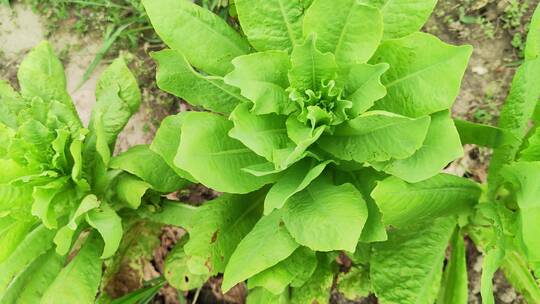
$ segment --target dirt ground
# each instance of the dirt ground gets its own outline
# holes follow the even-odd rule
[[[436,10],[424,28],[428,32],[435,34],[448,43],[473,45],[474,51],[462,85],[462,89],[453,109],[454,116],[476,122],[496,124],[499,110],[506,97],[513,74],[520,61],[528,24],[533,10],[540,0],[439,0]],[[12,11],[0,6],[0,78],[9,80],[15,85],[16,70],[25,53],[41,40],[50,39],[65,65],[69,91],[72,95],[83,121],[88,122],[94,99],[94,90],[99,74],[105,68],[107,61],[100,64],[85,84],[78,90],[74,90],[102,43],[99,33],[82,37],[67,30],[47,31],[47,20],[35,13],[27,6],[16,4]],[[152,47],[143,43],[137,50],[130,50],[131,65],[135,70],[143,91],[143,101],[140,112],[134,117],[119,138],[117,150],[122,151],[135,144],[148,143],[163,117],[189,108],[185,103],[158,90],[154,80],[154,65],[147,55]],[[450,165],[447,170],[457,175],[468,176],[480,182],[485,182],[489,163],[490,151],[467,145],[464,157]],[[143,266],[145,279],[156,277],[162,269],[164,256],[183,232],[171,227],[164,227],[157,237],[162,245],[154,251],[154,258]],[[219,296],[219,277],[210,281],[201,291],[198,303],[242,303],[245,290],[241,286],[225,297]],[[468,246],[469,284],[469,303],[480,304],[480,277],[482,257],[472,246]],[[509,286],[499,272],[495,279],[496,303],[524,303],[523,299]],[[216,195],[199,186],[180,193],[184,199],[199,204]],[[176,291],[171,288],[165,288],[155,303],[178,303]],[[332,303],[378,303],[374,297],[357,301],[347,301],[334,291]],[[74,17],[66,19],[60,29],[68,29],[75,21]],[[122,289],[121,294],[136,288],[141,281],[139,277],[134,284]],[[193,292],[186,296],[192,299]]]

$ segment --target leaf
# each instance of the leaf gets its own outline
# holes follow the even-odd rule
[[[447,166],[449,163],[463,155],[463,150],[458,133],[448,111],[443,111],[431,115],[431,123],[425,140],[421,148],[408,158],[400,160],[392,160],[386,163],[372,164],[377,168],[402,179],[408,182],[419,182],[434,176]]]
[[[335,79],[337,74],[337,66],[334,55],[330,53],[323,53],[316,48],[316,35],[313,34],[306,38],[303,44],[299,44],[294,47],[291,56],[291,68],[288,75],[291,87],[302,93],[308,89],[316,91],[322,86],[322,82]]]
[[[274,151],[285,148],[293,144],[287,135],[286,122],[287,116],[273,114],[257,115],[249,110],[250,105],[247,103],[239,105],[231,114],[229,119],[233,121],[234,127],[227,133],[230,137],[238,140],[255,153],[265,158],[269,161],[273,161]]]
[[[224,79],[227,84],[240,88],[242,95],[254,103],[252,111],[256,114],[267,114],[271,113],[284,114],[288,114],[292,112],[297,108],[296,104],[289,99],[289,95],[285,89],[289,88],[288,72],[291,64],[287,53],[283,51],[267,51],[236,57],[232,62],[234,66],[234,70],[230,73],[226,75]]]
[[[329,163],[328,161],[317,164],[315,164],[315,160],[306,160],[298,163],[285,172],[270,189],[265,199],[264,208],[264,214],[267,215],[271,213],[274,209],[281,209],[288,199],[295,194],[303,190],[314,180],[320,175]]]
[[[353,104],[350,110],[352,118],[354,118],[363,113],[373,106],[376,101],[382,98],[386,95],[386,89],[381,82],[381,76],[389,69],[389,65],[383,63],[378,65],[360,64],[352,65],[349,71],[348,77],[345,83],[345,91],[347,95],[347,98],[351,100]]]
[[[223,77],[204,75],[194,70],[190,63],[181,52],[174,50],[164,50],[151,53],[152,58],[157,61],[158,65],[156,79],[159,88],[169,93],[179,97],[185,100],[192,105],[201,107],[208,110],[215,112],[228,114],[241,102],[246,100],[240,94],[240,90],[232,86],[225,84]]]
[[[540,161],[540,128],[536,128],[533,133],[527,140],[527,146],[521,152],[520,150],[519,159],[521,161]]]
[[[328,256],[322,253],[318,253],[317,257],[318,259],[318,265],[314,273],[308,281],[300,287],[292,288],[291,295],[291,304],[320,303],[329,303],[331,289],[332,287],[335,269],[335,265]]]
[[[501,264],[503,258],[505,253],[501,248],[493,248],[487,252],[484,256],[482,265],[481,284],[481,295],[482,303],[489,304],[494,304],[493,278],[495,273]]]
[[[502,168],[500,174],[507,182],[511,184],[516,196],[519,208],[518,213],[519,218],[518,223],[521,236],[520,238],[524,245],[526,254],[531,265],[540,265],[540,240],[537,233],[540,233],[540,226],[538,225],[540,217],[540,202],[537,200],[540,195],[540,187],[537,185],[540,178],[540,162],[517,162]]]
[[[368,211],[368,217],[361,234],[360,241],[368,243],[387,240],[387,235],[384,223],[382,221],[382,215],[377,205],[370,194],[376,186],[378,182],[386,177],[386,175],[380,173],[371,168],[367,167],[360,170],[349,174],[347,180],[353,183],[355,186],[361,193],[366,203]]]
[[[526,61],[519,67],[513,79],[509,94],[501,111],[499,122],[499,127],[520,140],[506,143],[494,150],[489,169],[488,179],[491,193],[500,186],[501,181],[499,176],[499,172],[504,165],[508,164],[514,160],[521,145],[521,141],[525,135],[528,127],[529,121],[540,98],[540,86],[534,81],[540,77],[540,58]]]
[[[242,240],[236,248],[225,268],[222,290],[226,292],[239,283],[275,265],[289,257],[300,245],[293,239],[283,224],[280,212],[276,211],[269,215],[261,218],[253,228]]]
[[[74,212],[70,217],[69,222],[64,226],[58,230],[53,241],[57,246],[56,250],[58,254],[63,255],[68,254],[72,244],[72,239],[74,234],[78,227],[79,223],[81,217],[91,210],[99,207],[101,203],[95,195],[90,194],[84,197],[77,208]]]
[[[437,0],[362,0],[362,2],[380,9],[383,15],[384,25],[384,39],[400,38],[413,33],[419,31],[427,20],[431,13],[435,7]]]
[[[146,182],[135,176],[128,174],[122,174],[118,179],[115,188],[116,195],[119,200],[120,201],[128,206],[129,208],[136,209],[141,205],[143,197],[148,190],[152,188],[152,186]]]
[[[248,288],[262,287],[276,295],[279,295],[287,291],[287,286],[292,285],[297,287],[304,284],[313,274],[317,266],[317,262],[316,253],[305,247],[300,247],[293,252],[288,258],[269,268],[255,275],[248,280]]]
[[[48,42],[44,41],[37,45],[24,59],[21,63],[17,75],[21,89],[21,95],[29,99],[35,97],[39,97],[45,102],[58,101],[69,106],[74,112],[75,109],[71,99],[66,90],[66,81],[63,67],[61,62],[56,56],[52,47]]]
[[[45,304],[74,303],[89,304],[94,303],[100,282],[102,270],[101,271],[102,263],[98,256],[102,246],[101,243],[95,234],[91,234],[88,238],[79,252],[67,266],[65,266],[47,290],[42,298],[41,303]]]
[[[173,192],[185,187],[188,183],[177,175],[158,154],[152,151],[148,145],[139,145],[130,148],[129,150],[113,158],[110,163],[110,168],[123,170],[132,174],[138,177],[152,186],[152,188],[160,192],[167,193]]]
[[[382,82],[388,91],[385,97],[375,103],[375,108],[412,117],[418,117],[449,109],[458,95],[462,78],[472,51],[472,46],[454,46],[446,44],[430,34],[416,33],[400,39],[384,41],[370,61],[373,64],[384,62],[389,64],[390,68],[382,77]]]
[[[464,240],[458,229],[454,234],[451,241],[452,252],[443,274],[441,286],[436,304],[468,304],[468,284],[467,263]]]
[[[184,246],[188,238],[186,235],[175,246],[171,252],[167,256],[164,267],[164,275],[168,284],[181,291],[186,292],[190,290],[202,287],[208,278],[206,275],[199,275],[190,273],[187,263],[189,257],[185,254]]]
[[[0,264],[4,261],[16,250],[19,245],[25,238],[29,233],[34,223],[33,221],[25,221],[14,219],[7,216],[0,218]]]
[[[538,58],[540,55],[540,9],[537,7],[535,10],[530,22],[528,34],[524,52],[524,56],[526,60],[530,60]]]
[[[375,52],[380,42],[383,32],[383,21],[382,16],[379,10],[370,6],[363,5],[360,1],[354,0],[315,0],[311,6],[307,9],[303,24],[304,32],[304,36],[308,36],[313,33],[316,33],[318,49],[323,52],[332,52],[335,56],[336,62],[340,68],[347,70],[350,65],[367,62]]]
[[[315,251],[322,251],[345,250],[353,252],[357,244],[368,215],[366,204],[360,193],[352,184],[334,185],[326,177],[320,177],[311,183],[308,187],[289,198],[283,208],[283,220],[287,228],[295,240],[300,244],[306,246]]]
[[[493,148],[497,148],[512,141],[518,143],[519,139],[509,133],[509,132],[499,128],[487,125],[478,124],[462,120],[455,119],[454,122],[460,136],[461,144],[473,144],[485,147]]]
[[[57,218],[58,214],[56,213],[54,205],[55,201],[55,197],[65,190],[67,179],[68,178],[62,177],[52,181],[46,185],[34,187],[34,190],[32,196],[33,200],[32,209],[31,211],[33,215],[39,218],[47,228],[52,229],[57,227]]]
[[[387,242],[374,243],[371,258],[370,271],[373,289],[380,303],[418,304],[423,303],[427,304],[435,301],[439,287],[446,247],[454,229],[456,222],[453,218],[438,218],[426,224],[416,224],[403,229],[399,229],[389,232],[389,238]]]
[[[106,203],[102,203],[99,209],[94,209],[85,214],[87,223],[98,231],[105,243],[101,257],[103,259],[109,258],[115,253],[119,246],[123,235],[122,220],[114,210]]]
[[[121,304],[144,303],[149,303],[159,292],[162,289],[166,282],[165,280],[161,279],[161,281],[152,285],[139,289],[124,296],[120,298],[117,298],[111,301],[110,304]]]
[[[226,194],[200,207],[193,218],[193,223],[199,223],[188,230],[190,237],[189,241],[185,246],[185,252],[189,257],[188,266],[190,271],[195,274],[200,274],[213,275],[224,271],[225,267],[238,244],[250,231],[259,219],[262,213],[262,193],[256,192],[246,195],[234,195]]]
[[[196,216],[197,211],[198,213],[198,208],[192,206],[187,204],[180,203],[176,201],[171,201],[165,200],[160,204],[160,209],[154,212],[139,209],[139,214],[143,217],[153,222],[162,224],[171,225],[182,227],[187,230],[191,230],[192,224],[191,226],[192,221]]]
[[[395,177],[390,177],[378,183],[371,195],[375,200],[383,215],[383,221],[386,225],[390,225],[398,227],[404,227],[414,222],[430,221],[434,218],[465,213],[470,212],[473,205],[477,203],[481,193],[480,187],[475,183],[464,178],[446,174],[439,174],[427,180],[417,183],[410,184]]]
[[[123,57],[119,57],[112,62],[103,72],[100,76],[96,86],[96,100],[102,99],[102,94],[107,95],[109,90],[115,90],[119,87],[119,91],[118,95],[123,102],[128,105],[130,112],[133,114],[138,111],[141,100],[141,94],[135,77],[129,69]]]
[[[52,241],[54,236],[54,231],[47,229],[45,226],[41,225],[31,231],[7,259],[0,263],[0,299],[4,296],[9,286],[15,278],[18,275],[36,259],[51,248],[53,245]]]
[[[302,39],[302,24],[304,9],[304,5],[302,0],[239,0],[234,3],[242,29],[245,33],[250,43],[259,51],[277,50],[290,51],[296,44],[300,44]]]
[[[343,294],[347,299],[352,300],[358,300],[363,297],[367,297],[370,293],[371,287],[369,275],[369,268],[365,266],[360,265],[354,266],[346,273],[338,273],[337,284],[339,292]]]
[[[400,159],[406,158],[410,156],[421,147],[427,133],[430,121],[430,118],[426,116],[417,119],[413,119],[390,113],[376,111],[366,113],[341,125],[337,126],[333,134],[324,134],[317,142],[319,147],[340,159],[347,160],[353,160],[359,163],[370,161],[384,161],[391,158]]]
[[[280,295],[275,295],[269,291],[263,288],[256,288],[249,291],[247,298],[247,304],[285,304],[289,303],[288,298],[288,291]]]
[[[220,192],[239,193],[247,193],[258,189],[272,181],[272,177],[254,177],[240,169],[265,162],[264,158],[260,157],[236,140],[228,137],[228,133],[233,127],[233,123],[220,116],[209,113],[198,113],[192,112],[184,117],[180,145],[175,161],[175,165],[188,172],[197,180],[208,187]]]
[[[181,129],[184,117],[189,113],[183,112],[179,114],[168,116],[162,121],[150,146],[150,149],[161,156],[166,163],[181,177],[193,182],[197,182],[190,174],[174,165],[174,161],[180,145],[181,135]]]
[[[0,123],[1,123],[10,128],[14,129],[18,126],[17,119],[17,115],[26,105],[26,104],[19,94],[15,91],[7,81],[0,80]]]
[[[232,70],[231,60],[235,57],[249,53],[251,47],[243,38],[220,17],[188,1],[164,0],[146,0],[142,2],[155,30],[163,41],[171,48],[184,54],[189,62],[199,69],[209,74],[222,76]]]
[[[0,298],[3,303],[23,304],[28,303],[40,303],[41,298],[49,286],[54,280],[64,265],[66,258],[67,257],[56,254],[54,250],[49,250],[47,253],[43,254],[33,262],[13,281],[4,297]]]

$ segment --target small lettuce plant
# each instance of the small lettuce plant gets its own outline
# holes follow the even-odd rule
[[[231,26],[219,17],[189,1],[165,0],[147,0],[143,3],[156,31],[169,48],[152,55],[159,64],[157,81],[160,88],[182,98],[203,112],[186,112],[168,118],[163,122],[151,147],[182,177],[225,194],[187,214],[184,225],[190,235],[175,248],[167,263],[166,278],[178,289],[187,290],[199,287],[211,276],[223,273],[223,292],[246,280],[249,291],[248,303],[328,303],[333,285],[350,300],[374,293],[381,303],[466,303],[467,283],[462,261],[463,245],[462,228],[474,214],[482,191],[480,185],[463,178],[441,173],[442,169],[463,153],[460,137],[449,111],[456,97],[472,50],[470,46],[452,46],[429,34],[419,32],[437,2],[433,0],[305,0],[236,0],[234,4],[240,27]],[[453,250],[447,267],[443,267],[449,242]]]
[[[112,158],[116,139],[130,118],[139,108],[141,96],[136,80],[122,58],[115,60],[102,74],[97,84],[96,100],[88,127],[84,127],[66,90],[66,81],[62,65],[47,42],[43,42],[28,54],[18,69],[20,92],[16,92],[6,81],[0,83],[0,303],[94,303],[101,283],[103,261],[115,254],[123,235],[123,217],[129,215],[129,210],[137,209],[143,201],[159,200],[160,194],[174,191],[184,186],[186,182],[175,174],[160,157],[145,146],[138,146]]]

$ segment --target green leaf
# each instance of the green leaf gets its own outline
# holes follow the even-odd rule
[[[305,247],[300,247],[293,252],[288,258],[269,268],[255,275],[248,280],[248,285],[249,289],[257,287],[262,287],[277,295],[284,293],[289,285],[296,286],[301,286],[309,279],[314,272],[317,266],[317,262],[316,253]]]
[[[58,254],[63,255],[67,254],[71,248],[73,236],[78,227],[79,223],[81,217],[91,210],[100,207],[100,202],[95,195],[88,195],[82,199],[79,205],[75,211],[70,217],[68,224],[64,226],[58,230],[53,241],[57,246],[56,250]]]
[[[320,175],[329,163],[328,161],[317,164],[315,160],[307,159],[296,164],[286,171],[270,189],[265,199],[264,208],[264,214],[267,215],[271,213],[274,209],[281,209],[288,199],[295,194],[303,190],[314,180]]]
[[[374,111],[366,113],[341,125],[337,126],[333,134],[324,134],[317,142],[322,149],[343,160],[353,160],[360,163],[368,161],[383,161],[391,159],[389,158],[401,159],[409,157],[416,151],[421,148],[427,133],[431,118],[427,116],[416,119],[412,119],[407,117],[385,112]]]
[[[247,300],[247,304],[289,304],[288,295],[288,291],[280,295],[276,295],[267,290],[263,288],[256,288],[248,292]]]
[[[40,303],[41,298],[49,286],[54,280],[64,265],[66,258],[55,253],[54,250],[50,250],[38,258],[30,265],[13,281],[4,297],[0,298],[3,303],[23,304],[32,303]]]
[[[5,216],[0,219],[0,263],[7,259],[16,249],[19,245],[25,238],[31,230],[34,223],[33,221],[25,221],[12,218]]]
[[[187,241],[188,237],[184,236],[175,246],[172,251],[168,253],[164,267],[164,276],[169,284],[178,290],[186,292],[193,289],[199,288],[204,285],[209,276],[204,275],[192,274],[189,270],[187,263],[188,257],[185,252],[184,246]]]
[[[370,6],[363,5],[359,0],[315,0],[311,6],[307,9],[303,24],[304,32],[304,36],[308,36],[313,33],[316,33],[318,49],[323,52],[332,52],[335,56],[336,62],[341,69],[347,70],[350,65],[367,62],[375,52],[381,40],[383,32],[383,21],[382,16],[379,10]]]
[[[311,183],[308,187],[289,198],[283,208],[283,220],[291,234],[297,242],[315,251],[322,251],[345,250],[353,252],[357,244],[368,215],[366,204],[359,191],[351,184],[333,185],[331,181],[324,177],[320,177]]]
[[[323,53],[316,48],[316,35],[313,34],[306,38],[304,44],[299,44],[294,47],[291,56],[291,68],[288,75],[291,87],[302,93],[308,89],[316,91],[322,86],[323,81],[335,79],[337,74],[337,65],[334,55],[330,53]]]
[[[39,97],[45,102],[57,101],[70,106],[73,111],[75,111],[72,101],[66,90],[66,81],[63,67],[61,62],[56,56],[52,47],[48,42],[44,41],[37,45],[24,59],[21,63],[17,74],[22,96],[31,99],[34,97]]]
[[[101,279],[102,269],[102,263],[99,257],[99,253],[102,247],[100,240],[93,233],[87,239],[79,252],[68,265],[64,267],[45,293],[40,303],[47,304],[70,303],[90,304],[95,302],[95,299]]]
[[[193,218],[192,223],[199,223],[187,231],[190,233],[190,240],[185,246],[185,251],[189,258],[188,265],[190,271],[195,274],[200,274],[213,275],[224,271],[225,267],[238,244],[250,231],[259,219],[262,213],[262,193],[257,192],[246,195],[234,195],[226,194],[200,207]]]
[[[119,96],[122,101],[127,104],[132,115],[138,111],[141,100],[141,94],[136,79],[126,64],[125,59],[121,57],[114,60],[103,72],[100,76],[96,86],[96,100],[100,100],[102,98],[102,94],[107,95],[109,90],[119,88]]]
[[[395,177],[390,177],[378,183],[371,195],[375,200],[383,215],[383,222],[387,225],[402,227],[414,222],[430,221],[434,218],[470,212],[473,205],[476,204],[481,193],[480,187],[475,183],[464,178],[446,174],[439,174],[427,180],[417,183],[410,184]]]
[[[526,254],[530,263],[536,267],[540,267],[540,240],[537,235],[540,233],[540,226],[538,225],[540,218],[540,202],[537,200],[540,195],[540,187],[538,187],[538,181],[540,178],[540,162],[519,162],[503,167],[500,173],[505,180],[513,186],[519,209],[518,213],[521,239],[524,244]]]
[[[412,117],[418,117],[449,109],[458,95],[462,78],[472,51],[472,46],[453,46],[445,43],[430,34],[416,33],[399,39],[383,42],[370,62],[374,64],[383,62],[390,64],[390,68],[382,77],[382,82],[386,87],[388,92],[386,96],[375,103],[375,108]]]
[[[455,119],[454,122],[460,136],[461,144],[473,144],[485,147],[493,148],[497,148],[512,141],[519,143],[519,139],[512,135],[507,131],[500,128],[487,125],[473,123],[468,121]]]
[[[233,128],[233,123],[221,116],[209,113],[192,112],[184,117],[180,145],[175,161],[175,165],[188,172],[204,185],[221,192],[238,193],[247,193],[258,189],[273,180],[273,176],[261,177],[255,177],[240,169],[265,162],[264,158],[258,156],[240,142],[228,137],[228,132]]]
[[[242,29],[246,35],[249,41],[258,51],[279,50],[290,51],[294,45],[301,43],[302,37],[302,21],[304,9],[304,4],[302,0],[237,0],[234,3]]]
[[[345,91],[347,95],[347,98],[351,100],[353,104],[351,109],[349,110],[353,118],[363,113],[373,106],[376,101],[384,97],[387,93],[386,89],[381,82],[381,76],[389,69],[389,65],[384,63],[376,65],[360,64],[352,65],[349,71],[348,77],[345,83]]]
[[[537,7],[535,10],[530,22],[525,49],[524,52],[524,56],[526,60],[530,60],[538,58],[540,55],[540,9]]]
[[[251,47],[243,38],[220,17],[201,7],[189,1],[163,0],[143,0],[143,4],[155,30],[164,42],[171,48],[184,54],[189,62],[206,73],[222,76],[232,70],[231,60],[235,57],[249,53]]]
[[[153,222],[168,225],[172,225],[182,227],[187,230],[191,230],[192,224],[191,226],[192,221],[196,216],[199,209],[190,205],[177,202],[178,201],[171,201],[165,200],[160,204],[160,209],[154,212],[154,210],[150,211],[143,210],[139,209],[139,214],[143,217]]]
[[[151,150],[148,145],[140,145],[132,147],[127,151],[113,158],[110,163],[110,168],[119,169],[130,173],[138,177],[151,185],[153,189],[165,193],[173,192],[187,186],[187,182],[176,174],[161,157],[161,156]]]
[[[55,197],[65,190],[67,178],[63,177],[54,180],[47,184],[46,185],[34,187],[34,190],[32,196],[33,200],[32,209],[31,211],[33,215],[39,218],[47,228],[52,229],[57,227],[57,214],[55,208]]]
[[[255,104],[252,110],[255,114],[266,114],[271,113],[284,114],[288,114],[292,112],[296,109],[296,104],[289,99],[289,94],[285,91],[289,87],[288,72],[291,64],[287,53],[283,51],[267,51],[237,57],[232,62],[234,66],[234,70],[230,73],[226,75],[224,79],[227,84],[232,85],[241,89],[241,94]]]
[[[419,31],[428,19],[438,0],[361,0],[361,2],[379,8],[383,14],[384,26],[384,39],[390,39],[403,37],[412,33]]]
[[[229,119],[233,121],[234,126],[228,133],[229,136],[242,142],[247,147],[257,154],[265,158],[269,161],[273,161],[274,151],[285,148],[294,144],[289,138],[287,133],[286,124],[287,116],[273,114],[257,115],[249,110],[250,106],[247,102],[239,105],[231,114]]]
[[[426,224],[413,225],[403,229],[397,229],[390,232],[388,241],[373,244],[373,249],[371,257],[370,270],[372,285],[380,303],[422,304],[435,303],[442,273],[445,251],[455,226],[456,222],[453,218],[438,218]]]
[[[454,234],[451,241],[451,255],[448,263],[445,268],[437,301],[437,304],[468,304],[468,284],[467,263],[464,240],[458,229]]]
[[[369,295],[371,288],[370,280],[369,275],[369,268],[362,265],[354,266],[346,273],[339,273],[337,280],[337,284],[339,292],[343,294],[348,300],[358,300]]]
[[[449,163],[463,155],[463,150],[459,135],[448,111],[443,111],[431,115],[431,123],[428,130],[426,138],[421,148],[414,153],[411,157],[400,160],[392,160],[385,163],[373,164],[375,167],[409,182],[419,182],[434,176],[447,166]]]
[[[26,104],[19,94],[15,91],[7,81],[0,80],[0,122],[10,128],[14,129],[18,126],[17,120],[17,116],[20,111],[26,106]]]
[[[86,220],[88,224],[97,230],[103,239],[105,244],[101,257],[103,259],[109,258],[115,253],[118,248],[123,235],[122,220],[114,210],[106,203],[102,203],[99,209],[94,209],[86,213]]]
[[[300,287],[292,288],[291,295],[291,304],[320,303],[329,303],[331,288],[332,288],[335,269],[335,265],[330,258],[325,254],[320,253],[317,255],[318,259],[318,265],[314,273],[308,281]]]
[[[521,151],[519,155],[519,160],[522,161],[540,161],[540,128],[536,128],[533,133],[527,140],[527,144],[526,148]]]
[[[370,242],[385,241],[387,240],[387,235],[384,223],[382,221],[382,215],[377,205],[370,194],[376,186],[378,182],[386,177],[386,175],[380,173],[369,167],[349,174],[346,180],[352,182],[361,193],[366,202],[368,210],[368,218],[361,233],[360,241],[368,243]]]
[[[283,224],[280,212],[276,211],[269,215],[261,218],[253,228],[237,246],[228,263],[225,269],[222,288],[225,293],[236,284],[245,280],[275,265],[289,257],[300,245],[295,242]]]
[[[490,164],[488,179],[491,193],[500,186],[501,181],[499,172],[504,165],[508,164],[514,160],[518,152],[521,145],[521,141],[525,135],[529,125],[529,120],[532,116],[540,98],[540,87],[535,80],[540,78],[540,58],[527,61],[519,67],[513,79],[509,94],[501,111],[499,122],[499,127],[520,140],[507,142],[493,151],[493,155]]]
[[[137,209],[141,205],[143,197],[148,190],[152,188],[152,186],[146,182],[135,176],[128,174],[124,174],[119,176],[115,188],[116,196],[120,201],[128,206],[133,209]]]
[[[167,282],[161,278],[157,283],[153,283],[156,285],[151,285],[137,290],[126,295],[120,298],[117,298],[111,301],[110,304],[122,304],[145,303],[149,303],[159,292],[164,286]]]
[[[223,77],[204,75],[194,70],[190,63],[183,54],[175,50],[164,50],[151,53],[152,58],[156,60],[158,64],[156,80],[160,89],[179,97],[185,100],[192,105],[201,107],[214,112],[229,114],[240,102],[245,100],[240,94],[240,90],[232,86],[225,84]]]
[[[497,270],[501,264],[504,257],[505,253],[503,249],[499,247],[489,250],[483,257],[482,269],[481,280],[481,295],[482,303],[487,304],[495,304],[494,296],[493,283],[493,278]]]
[[[186,112],[181,113],[176,115],[172,115],[165,118],[158,129],[151,145],[150,144],[150,149],[161,156],[166,163],[181,177],[193,182],[197,181],[187,172],[175,166],[174,161],[180,145],[181,135],[181,129]]]
[[[31,231],[7,259],[0,263],[0,299],[4,296],[9,286],[15,278],[15,277],[21,273],[37,258],[50,249],[53,245],[52,241],[54,236],[55,231],[47,229],[45,226],[41,225]]]

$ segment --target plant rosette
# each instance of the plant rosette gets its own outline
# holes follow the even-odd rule
[[[160,194],[175,191],[187,184],[161,158],[146,146],[137,146],[117,156],[112,156],[117,136],[139,107],[141,96],[136,80],[122,58],[115,60],[102,74],[97,84],[96,99],[88,128],[84,127],[66,90],[66,81],[62,65],[47,42],[42,42],[24,58],[18,71],[20,94],[6,82],[0,82],[0,202],[0,303],[94,303],[102,277],[102,263],[116,252],[123,235],[122,216],[129,210],[137,209],[142,201],[159,199]]]
[[[168,280],[183,290],[199,287],[209,276],[224,272],[223,291],[247,279],[250,291],[248,303],[276,303],[290,299],[294,303],[327,303],[337,269],[335,260],[339,252],[346,252],[353,261],[353,275],[338,275],[338,287],[358,298],[374,291],[382,303],[425,303],[437,299],[446,247],[457,225],[457,215],[470,213],[481,192],[478,185],[463,178],[440,173],[445,166],[463,154],[460,138],[449,111],[457,95],[472,50],[471,46],[452,46],[429,34],[419,32],[436,4],[433,0],[399,1],[316,0],[312,1],[238,0],[234,2],[241,31],[210,12],[188,1],[148,0],[142,2],[157,33],[170,49],[151,54],[158,63],[157,83],[161,89],[180,97],[206,112],[185,112],[167,118],[162,124],[151,147],[182,177],[226,194],[200,207],[187,226],[189,240],[179,245],[170,261]],[[358,278],[372,280],[357,289]]]

